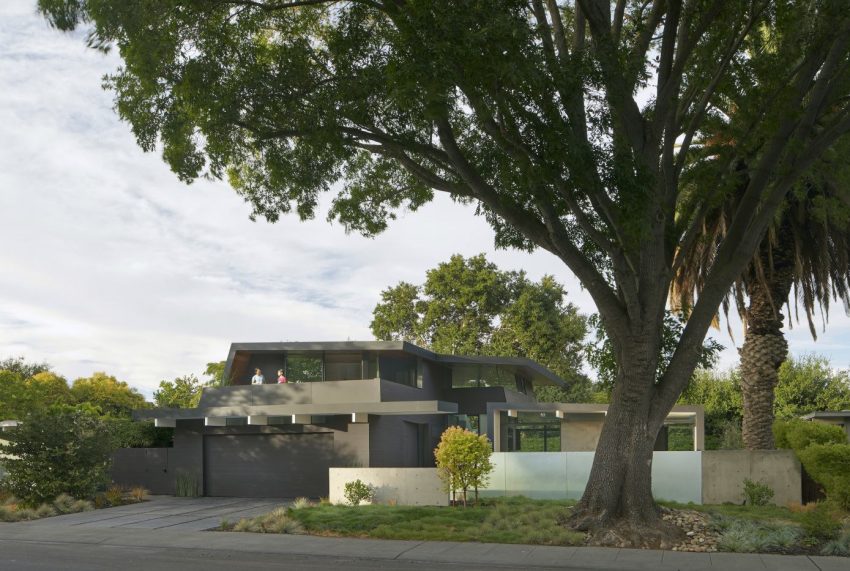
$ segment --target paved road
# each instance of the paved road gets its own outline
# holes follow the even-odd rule
[[[290,569],[387,569],[420,570],[437,568],[480,570],[498,568],[519,569],[672,570],[768,571],[850,571],[850,558],[804,557],[718,553],[682,553],[663,551],[444,542],[399,541],[197,531],[218,524],[221,517],[236,519],[241,514],[263,513],[280,500],[258,500],[157,498],[148,503],[21,523],[0,523],[0,570],[101,570],[204,570],[285,568]]]

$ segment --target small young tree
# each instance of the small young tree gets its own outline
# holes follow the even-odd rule
[[[35,505],[52,500],[60,494],[66,493],[77,498],[85,498],[93,495],[99,487],[107,483],[112,441],[100,418],[90,410],[64,406],[31,413],[22,419],[22,423],[12,431],[3,434],[10,442],[0,447],[0,453],[11,456],[3,461],[8,473],[4,483],[13,494],[28,504]]]
[[[478,489],[486,484],[489,474],[494,469],[490,459],[492,449],[488,438],[484,435],[479,435],[460,427],[453,426],[446,429],[442,435],[441,440],[435,451],[435,457],[439,474],[448,492],[454,497],[456,490],[461,490],[464,506],[467,506],[467,493],[470,488],[474,490],[476,504],[478,500]]]

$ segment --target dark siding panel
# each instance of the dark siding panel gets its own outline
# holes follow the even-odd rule
[[[333,437],[331,433],[299,434],[209,435],[204,437],[205,459],[205,494],[210,496],[257,497],[295,497],[300,496],[319,497],[328,495],[328,469],[334,460]]]
[[[155,494],[174,494],[174,474],[168,470],[169,464],[169,453],[174,449],[168,448],[123,448],[115,451],[112,456],[111,477],[113,483],[128,487],[142,486]]]

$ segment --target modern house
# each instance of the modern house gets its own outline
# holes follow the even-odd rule
[[[524,358],[471,357],[437,354],[411,344],[400,342],[237,343],[231,346],[225,369],[226,387],[204,389],[197,409],[154,409],[135,411],[135,418],[175,429],[173,448],[144,456],[124,456],[115,479],[122,483],[143,484],[155,491],[167,491],[179,473],[195,479],[206,496],[268,497],[327,496],[329,467],[433,467],[433,451],[447,425],[461,425],[490,437],[496,451],[554,451],[595,450],[607,406],[603,405],[537,403],[534,388],[546,385],[567,386],[566,382],[538,363]],[[694,432],[694,449],[702,449],[703,420],[701,407],[676,407],[667,420],[672,424],[689,424]],[[256,368],[262,371],[266,384],[250,384]],[[288,383],[277,384],[277,370],[284,370]],[[659,438],[659,446],[666,450],[665,439]]]

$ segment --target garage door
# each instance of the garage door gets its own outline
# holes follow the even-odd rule
[[[328,495],[328,470],[333,457],[333,433],[316,433],[312,434],[215,435],[204,436],[205,480],[205,494],[210,496],[253,497],[284,497],[291,498],[300,496],[317,497]]]

